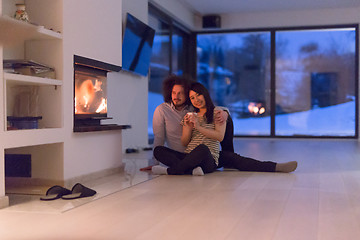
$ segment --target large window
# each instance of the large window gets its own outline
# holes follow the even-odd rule
[[[357,116],[358,88],[357,26],[286,29],[271,29],[264,31],[201,33],[197,35],[197,79],[207,86],[215,103],[229,108],[235,127],[234,134],[240,136],[280,136],[334,137],[357,137]]]
[[[198,34],[197,41],[197,79],[207,87],[215,104],[219,106],[225,106],[229,108],[233,119],[235,128],[234,135],[269,135],[270,133],[270,72],[270,33],[266,32],[253,32],[251,33],[226,33]]]
[[[276,135],[285,136],[301,135],[322,136],[355,136],[356,106],[355,102],[357,89],[355,76],[356,36],[355,28],[333,28],[331,29],[280,31],[276,33],[276,111],[275,125]]]
[[[160,11],[150,4],[149,7],[149,25],[155,29],[155,35],[150,66],[148,109],[148,132],[150,143],[153,138],[152,119],[155,108],[163,102],[162,85],[163,80],[170,74],[182,75],[185,74],[189,75],[189,69],[188,62],[189,64],[190,32],[177,23],[170,17]]]

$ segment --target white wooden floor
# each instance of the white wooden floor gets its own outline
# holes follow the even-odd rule
[[[228,171],[220,171],[200,177],[186,176],[162,176],[121,191],[65,212],[56,214],[25,212],[12,212],[0,210],[0,240],[13,239],[136,239],[229,239],[260,240],[277,239],[290,240],[294,239],[305,240],[317,239],[322,240],[346,240],[359,239],[360,233],[360,146],[357,140],[263,140],[236,140],[236,150],[244,155],[264,160],[274,160],[280,162],[295,160],[299,162],[298,169],[292,174],[276,173],[263,173]]]

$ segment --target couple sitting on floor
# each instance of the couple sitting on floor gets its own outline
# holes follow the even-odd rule
[[[231,118],[223,108],[215,107],[210,97],[208,90],[201,84],[197,82],[191,82],[184,78],[173,75],[164,80],[163,85],[164,102],[157,107],[154,113],[153,120],[154,144],[154,156],[156,160],[167,166],[167,167],[160,166],[157,162],[150,166],[140,169],[141,171],[150,170],[155,174],[162,174],[177,175],[190,174],[199,176],[212,172],[221,167],[230,168],[234,168],[243,171],[274,172],[291,172],[295,170],[298,162],[294,161],[283,163],[277,163],[270,161],[262,161],[242,156],[234,152],[233,141],[233,124]],[[165,142],[168,147],[165,147]]]

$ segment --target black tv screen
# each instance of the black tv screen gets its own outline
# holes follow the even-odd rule
[[[123,40],[122,51],[122,69],[125,70],[136,73],[143,76],[147,76],[150,63],[151,54],[155,30],[150,27],[138,19],[131,15],[132,14],[127,13],[126,23],[125,28]]]

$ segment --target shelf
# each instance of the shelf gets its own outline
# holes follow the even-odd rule
[[[46,78],[30,76],[18,74],[8,73],[4,73],[4,79],[8,81],[15,81],[20,83],[23,85],[52,85],[61,86],[63,81],[59,80]]]
[[[45,28],[43,26],[39,26],[18,20],[15,19],[8,16],[0,16],[0,32],[5,33],[0,35],[0,43],[6,46],[14,44],[21,41],[28,40],[41,40],[62,39],[62,34]]]
[[[102,131],[117,130],[128,129],[132,127],[130,125],[126,125],[108,124],[104,124],[106,125],[88,126],[78,126],[74,127],[73,131],[76,132],[87,132]]]
[[[25,129],[17,130],[5,131],[4,135],[6,142],[3,148],[14,148],[27,146],[31,146],[47,144],[64,142],[63,129],[61,128],[48,128],[44,129]]]

